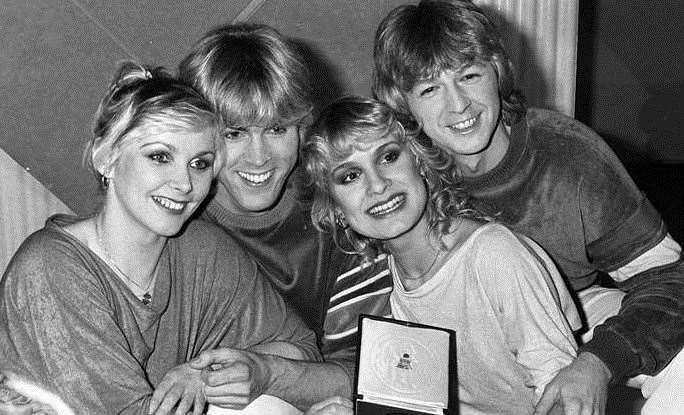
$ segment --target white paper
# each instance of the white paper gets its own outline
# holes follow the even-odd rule
[[[303,413],[292,405],[277,397],[269,395],[261,395],[245,408],[241,410],[227,409],[219,407],[210,404],[207,413],[209,415],[290,415],[300,415]]]

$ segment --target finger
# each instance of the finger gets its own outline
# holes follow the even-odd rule
[[[248,365],[241,363],[235,363],[218,370],[207,370],[203,369],[201,376],[202,379],[205,384],[213,387],[225,384],[243,382],[249,381],[250,377],[250,371]]]
[[[206,400],[203,391],[200,391],[195,398],[195,401],[193,407],[193,415],[201,415],[204,413],[204,409],[206,404]]]
[[[556,402],[556,394],[554,389],[547,387],[542,396],[540,400],[537,404],[535,408],[534,415],[545,415],[549,412]]]
[[[162,380],[154,391],[148,407],[148,414],[153,414],[158,408],[160,404],[163,400],[168,390],[169,386],[168,382]]]
[[[184,393],[180,402],[176,408],[175,415],[187,415],[188,412],[193,403],[193,396],[189,394],[185,393]]]
[[[322,401],[317,403],[313,405],[309,408],[309,411],[317,411],[331,405],[337,405],[342,406],[348,408],[353,408],[353,403],[348,399],[339,396],[335,396]]]
[[[564,415],[591,415],[591,412],[585,412],[582,407],[581,402],[575,399],[569,399],[571,400],[566,400],[563,404],[564,411]]]
[[[167,393],[159,406],[155,415],[165,415],[170,414],[173,409],[181,398],[181,391],[177,388],[173,388]]]
[[[203,351],[200,355],[189,361],[189,365],[194,369],[203,369],[213,364],[221,364],[230,363],[237,359],[241,355],[239,351],[228,348],[221,348],[217,349]]]
[[[251,390],[251,384],[248,382],[239,382],[235,383],[226,384],[214,387],[205,385],[204,389],[204,393],[207,399],[212,399],[224,396],[227,397],[249,397]]]
[[[216,403],[213,403],[213,405],[223,408],[230,409],[236,409],[240,410],[245,408],[251,401],[247,398],[233,398],[229,399],[223,399]]]

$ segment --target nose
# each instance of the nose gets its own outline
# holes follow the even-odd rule
[[[467,93],[460,86],[456,85],[451,85],[447,88],[447,92],[444,96],[446,107],[450,111],[461,113],[465,111],[470,105],[471,101]]]
[[[366,174],[367,179],[368,183],[368,190],[369,194],[382,194],[391,184],[391,180],[383,175],[382,176],[381,172],[374,171]]]
[[[191,192],[193,188],[191,174],[188,168],[180,168],[176,170],[175,174],[171,176],[170,184],[172,188],[176,190],[181,193],[186,194]]]
[[[248,150],[246,155],[248,160],[253,164],[257,166],[261,166],[267,163],[271,158],[271,153],[270,148],[262,131],[257,131],[253,132],[250,132],[250,137]]]

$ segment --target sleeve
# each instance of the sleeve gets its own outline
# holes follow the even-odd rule
[[[618,284],[619,288],[626,292],[621,308],[618,314],[595,328],[593,338],[581,347],[580,351],[590,352],[598,356],[611,370],[614,382],[640,374],[654,375],[660,372],[684,346],[684,269],[684,261],[681,259],[674,263],[652,268],[634,276]]]
[[[477,273],[491,299],[492,303],[498,306],[497,316],[509,346],[514,355],[518,364],[525,368],[530,377],[528,385],[534,388],[536,401],[540,398],[546,385],[554,378],[558,371],[572,362],[576,356],[576,345],[573,335],[554,292],[566,289],[562,287],[551,287],[552,276],[548,275],[556,270],[548,270],[542,262],[514,235],[505,229],[494,233],[479,242],[476,252]]]
[[[680,260],[673,264],[656,266],[624,281],[617,281],[617,286],[627,294],[617,315],[598,326],[591,341],[581,347],[581,351],[588,351],[598,356],[610,369],[615,381],[639,374],[653,375],[659,372],[684,345],[684,269]],[[659,214],[637,187],[615,155],[597,136],[595,142],[595,162],[587,164],[587,171],[583,178],[580,192],[583,225],[589,257],[598,269],[610,273],[630,263],[658,245],[667,235],[667,229]]]
[[[298,348],[308,360],[317,361],[321,360],[314,332],[309,329],[295,312],[290,308],[264,275],[260,271],[252,257],[247,254],[237,242],[225,233],[220,231],[211,268],[208,273],[215,278],[212,290],[212,302],[217,308],[207,313],[207,319],[216,319],[216,325],[228,327],[228,331],[220,342],[220,346],[228,347],[247,348],[255,345],[272,342],[287,342]]]
[[[77,254],[53,243],[29,244],[20,249],[4,277],[0,306],[3,319],[1,335],[3,350],[8,357],[10,370],[25,374],[54,392],[79,413],[119,413],[142,414],[147,412],[148,398],[153,393],[140,363],[133,357],[126,339],[114,318],[112,307],[85,264],[77,258]]]

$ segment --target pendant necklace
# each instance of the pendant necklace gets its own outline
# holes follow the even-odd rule
[[[137,289],[138,293],[131,289],[137,297],[144,305],[149,305],[152,300],[152,296],[150,290],[156,278],[156,270],[146,287],[144,287],[134,280],[126,275],[115,263],[104,242],[101,235],[100,228],[99,229],[97,218],[95,218],[94,223],[97,242],[99,246],[104,254],[104,259],[105,261],[115,273],[118,277],[129,283],[128,285],[130,289],[132,283]]]

